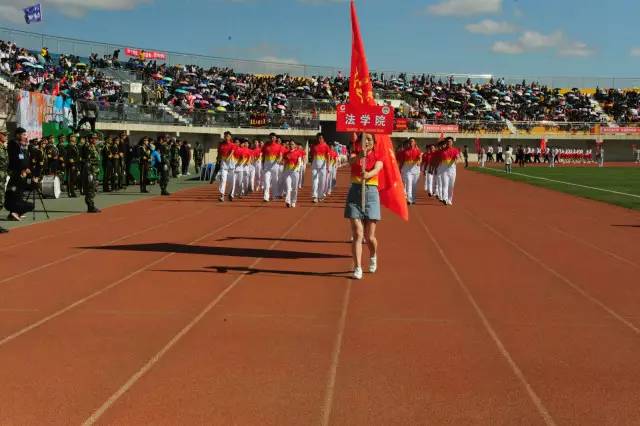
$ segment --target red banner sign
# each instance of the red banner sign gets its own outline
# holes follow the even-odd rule
[[[408,119],[404,118],[397,118],[395,121],[395,131],[406,131],[408,128]]]
[[[164,52],[150,51],[144,51],[139,49],[131,48],[125,48],[125,55],[130,56],[139,57],[140,53],[144,52],[145,59],[150,60],[158,59],[162,60],[166,60],[167,56]]]
[[[609,127],[601,126],[600,131],[601,134],[636,134],[640,133],[640,127]]]
[[[457,125],[424,125],[423,128],[423,132],[428,133],[458,133],[459,131],[459,126]]]
[[[337,105],[337,117],[336,130],[339,132],[365,132],[375,134],[392,134],[394,125],[394,111],[393,107],[387,106],[377,106],[342,104]]]

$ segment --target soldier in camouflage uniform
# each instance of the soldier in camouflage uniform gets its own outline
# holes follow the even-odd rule
[[[161,190],[161,195],[165,196],[169,196],[171,194],[167,191],[167,187],[169,182],[170,170],[169,166],[170,150],[169,146],[165,138],[161,136],[158,142],[158,148],[157,148],[161,158],[160,164],[158,165],[159,183]]]
[[[121,189],[120,179],[121,171],[121,158],[119,148],[119,137],[114,138],[110,147],[109,148],[109,152],[111,156],[112,175],[111,176],[111,187],[112,191],[117,191]]]
[[[78,151],[80,155],[80,161],[78,165],[78,174],[81,178],[78,187],[79,185],[80,194],[84,196],[84,183],[82,179],[84,175],[85,165],[83,160],[82,162],[82,154],[84,151],[87,144],[86,137],[83,136],[79,138],[77,148],[78,146]]]
[[[103,171],[102,183],[103,187],[103,193],[111,192],[112,187],[109,186],[112,182],[113,170],[113,161],[111,150],[112,141],[110,137],[107,137],[105,140],[100,152],[101,154],[102,167]]]
[[[7,137],[6,131],[4,129],[0,129],[0,210],[3,208],[5,199],[5,186],[8,170],[8,154],[6,145]],[[0,234],[9,232],[4,227],[0,227]]]
[[[43,147],[45,139],[38,141],[37,139],[33,139],[29,145],[30,165],[30,169],[34,177],[39,178],[43,175],[44,171],[45,159],[45,155]]]
[[[174,139],[171,141],[170,152],[170,163],[172,175],[173,178],[177,178],[179,171],[179,158],[180,160],[179,146],[178,142]]]
[[[61,186],[67,186],[66,169],[66,151],[67,147],[66,140],[66,136],[60,135],[58,139],[57,147],[58,155],[58,161],[57,163],[58,169],[56,174],[59,176]],[[67,190],[68,193],[68,187]]]
[[[77,196],[75,191],[77,186],[77,179],[79,172],[78,168],[80,163],[80,152],[77,145],[77,139],[75,135],[71,135],[69,139],[69,143],[67,146],[65,155],[66,173],[67,188],[68,196],[72,198],[78,197]]]
[[[201,170],[201,169],[203,162],[204,151],[200,142],[197,142],[194,148],[195,175],[200,176]]]
[[[146,193],[150,192],[146,189],[146,184],[149,167],[150,160],[151,156],[151,151],[149,147],[148,137],[146,137],[138,144],[138,154],[140,177],[140,193]]]
[[[45,151],[46,156],[45,171],[45,175],[54,175],[58,173],[58,169],[59,153],[58,149],[55,144],[55,140],[53,136],[49,136],[47,141],[47,145]]]
[[[97,134],[92,134],[87,144],[83,148],[81,155],[82,161],[84,164],[84,169],[82,178],[86,205],[87,205],[87,213],[99,213],[100,211],[94,204],[95,193],[96,193],[97,178],[99,171],[100,154],[96,145],[97,141]]]

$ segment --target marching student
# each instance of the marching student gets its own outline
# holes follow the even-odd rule
[[[247,194],[248,186],[248,181],[247,177],[249,164],[251,156],[251,152],[248,147],[248,141],[245,139],[241,140],[237,139],[238,145],[234,153],[237,160],[236,166],[234,171],[236,184],[234,189],[231,193],[231,198],[235,197],[235,189],[237,189],[239,197],[241,198]]]
[[[327,183],[327,187],[326,194],[331,195],[333,190],[336,186],[337,180],[337,167],[338,155],[334,149],[330,149],[328,153],[329,157],[328,165],[329,164]]]
[[[272,196],[277,197],[279,164],[282,154],[281,146],[277,143],[278,139],[275,133],[270,133],[270,140],[266,142],[262,148],[262,164],[263,186],[263,198],[265,202],[269,202],[271,194]]]
[[[422,158],[422,172],[425,177],[425,184],[424,188],[427,193],[428,197],[433,197],[434,191],[434,172],[432,164],[434,158],[435,146],[431,144],[427,146]]]
[[[420,166],[422,157],[422,153],[417,146],[414,138],[410,138],[407,143],[407,145],[402,154],[402,164],[401,169],[402,177],[405,188],[405,194],[409,205],[415,204],[417,183],[420,175]]]
[[[446,142],[439,142],[432,160],[434,171],[434,185],[435,187],[434,192],[438,200],[444,202],[446,197],[443,194],[443,186],[444,188],[443,175],[444,169],[442,166],[442,153],[446,146]]]
[[[300,177],[300,172],[301,166],[305,152],[297,147],[294,141],[288,141],[288,149],[283,156],[284,171],[283,173],[286,191],[285,200],[285,204],[287,208],[295,208],[296,206],[298,191],[298,181]]]
[[[319,201],[323,201],[326,195],[324,191],[326,187],[326,183],[328,171],[328,163],[330,147],[326,144],[324,135],[318,132],[316,142],[311,149],[312,175],[312,195],[313,203],[318,203]]]
[[[254,186],[254,190],[258,191],[262,190],[263,185],[262,166],[262,150],[263,142],[256,138],[254,146],[254,165],[255,171]]]
[[[218,146],[218,151],[219,177],[219,188],[220,196],[219,201],[224,202],[229,177],[231,178],[229,195],[230,193],[230,201],[233,201],[233,197],[235,190],[236,183],[235,176],[236,161],[235,152],[238,147],[233,141],[232,134],[228,131],[224,133],[224,138]]]
[[[442,202],[446,205],[452,205],[453,195],[456,177],[456,162],[461,152],[453,146],[454,141],[452,137],[448,137],[445,139],[446,145],[445,147],[441,152],[439,156],[440,164],[440,169],[442,173]]]

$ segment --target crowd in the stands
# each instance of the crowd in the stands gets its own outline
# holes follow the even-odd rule
[[[229,68],[204,68],[193,65],[167,65],[139,57],[132,57],[121,63],[119,50],[101,57],[93,53],[86,63],[76,56],[61,55],[54,58],[45,47],[37,53],[16,47],[13,43],[0,41],[0,73],[15,83],[18,88],[52,94],[62,93],[77,99],[92,97],[99,102],[117,102],[122,97],[121,82],[106,77],[101,70],[108,67],[125,68],[143,79],[143,104],[166,104],[185,114],[196,111],[269,113],[285,115],[288,111],[317,110],[318,105],[332,106],[348,99],[348,77],[339,72],[336,76],[295,77],[286,74],[274,75],[240,74]],[[576,88],[568,91],[523,81],[519,84],[507,84],[504,79],[491,79],[484,83],[456,82],[453,77],[443,80],[429,75],[411,76],[406,74],[392,75],[373,73],[370,78],[380,99],[401,99],[406,103],[397,112],[399,116],[415,119],[412,123],[413,127],[429,123],[445,124],[456,123],[468,130],[501,129],[507,126],[506,122],[602,122],[607,120],[605,113],[621,123],[639,121],[638,115],[639,93],[634,91],[600,90],[592,97]]]

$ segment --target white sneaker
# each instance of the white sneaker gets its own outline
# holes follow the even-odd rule
[[[372,257],[370,258],[369,269],[369,273],[375,273],[377,270],[377,257]]]
[[[356,267],[353,273],[353,278],[357,280],[361,280],[363,277],[363,273],[362,268],[358,267],[357,269]]]
[[[292,203],[291,206],[293,208],[297,207],[296,206],[296,203]]]

